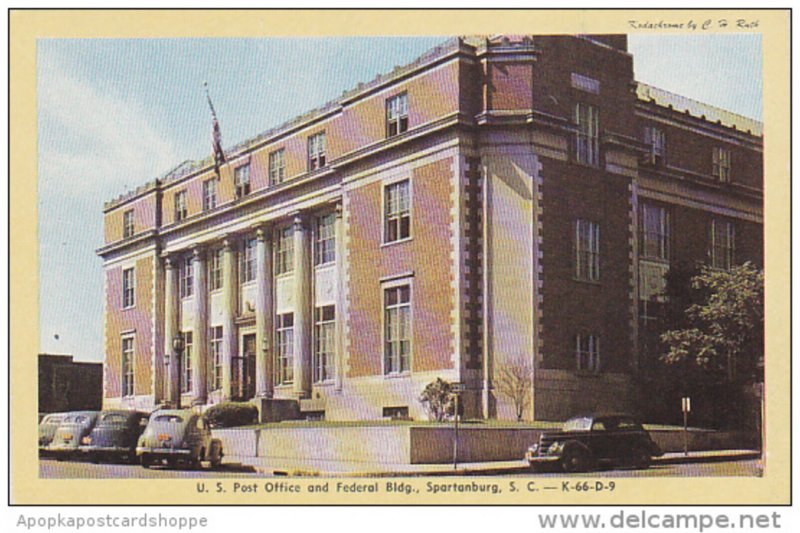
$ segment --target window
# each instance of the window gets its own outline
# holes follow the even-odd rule
[[[409,371],[409,362],[411,347],[411,318],[410,287],[406,285],[385,289],[384,294],[385,321],[384,344],[384,374],[395,374]]]
[[[646,204],[642,204],[640,224],[641,236],[641,241],[640,256],[645,258],[669,261],[670,257],[670,215],[666,208]]]
[[[126,210],[123,214],[123,238],[128,238],[134,235],[134,212],[131,208],[131,210]]]
[[[599,281],[599,225],[593,222],[580,219],[576,221],[575,230],[575,250],[576,278],[581,280],[594,281]]]
[[[209,290],[213,291],[221,289],[223,285],[222,265],[223,253],[223,248],[212,249],[210,256],[209,285]]]
[[[249,194],[251,190],[250,177],[250,164],[248,163],[235,168],[234,173],[234,179],[236,191],[236,197],[239,198],[243,197]]]
[[[284,149],[280,149],[269,154],[269,177],[271,185],[276,185],[285,181],[285,153]]]
[[[665,136],[663,131],[654,127],[649,126],[645,128],[645,143],[650,147],[649,160],[650,163],[656,165],[663,165],[665,160],[665,152],[666,148],[665,144]]]
[[[410,234],[410,184],[409,180],[405,180],[393,184],[387,185],[385,189],[385,234],[384,241],[387,243],[409,238]]]
[[[315,310],[314,351],[314,382],[323,382],[333,378],[333,363],[335,351],[335,308],[332,304],[328,306],[318,307]]]
[[[181,298],[186,298],[193,295],[193,273],[192,256],[188,256],[183,259],[180,269],[179,288]]]
[[[203,182],[202,186],[203,198],[203,211],[208,211],[214,209],[216,206],[216,179],[212,178]]]
[[[251,239],[246,239],[243,243],[243,248],[240,263],[240,279],[242,284],[254,281],[256,277],[256,263],[255,259],[256,252],[257,240],[253,238]]]
[[[713,219],[711,224],[710,249],[711,267],[728,270],[732,267],[734,262],[735,248],[735,227],[732,222]]]
[[[571,73],[571,87],[593,94],[600,94],[600,83],[598,80],[582,75],[575,73]]]
[[[582,103],[576,103],[574,119],[578,127],[578,131],[576,137],[575,156],[577,162],[588,165],[599,166],[599,114],[597,109],[593,106]]]
[[[278,233],[278,238],[276,252],[275,271],[276,275],[287,273],[293,271],[294,245],[293,241],[294,237],[292,226],[287,226],[280,229]]]
[[[121,338],[122,344],[122,396],[130,396],[134,395],[134,336],[127,336]]]
[[[326,143],[325,132],[320,132],[320,133],[313,135],[308,138],[308,168],[309,172],[324,167],[326,163]]]
[[[123,269],[122,281],[123,303],[122,308],[128,308],[135,306],[135,272],[134,268]]]
[[[277,316],[276,343],[277,351],[276,380],[278,384],[287,384],[292,383],[293,379],[293,313],[285,313]]]
[[[179,222],[187,218],[188,213],[187,208],[186,191],[184,190],[176,193],[174,197],[174,216],[175,222]]]
[[[731,157],[730,150],[722,148],[716,147],[713,149],[712,164],[712,176],[721,182],[730,182],[731,162]]]
[[[209,345],[211,360],[214,368],[212,390],[217,390],[222,388],[222,375],[223,369],[222,352],[223,326],[214,326],[210,328],[210,347]]]
[[[600,343],[599,338],[593,335],[575,335],[575,345],[576,367],[579,371],[584,371],[596,373],[600,371]]]
[[[184,348],[181,360],[181,391],[186,394],[192,390],[192,362],[193,340],[193,335],[191,331],[182,333]]]
[[[317,222],[317,229],[315,245],[315,264],[318,265],[335,262],[335,214],[332,213],[324,216],[318,217]]]
[[[403,93],[387,100],[386,105],[387,137],[392,137],[407,131],[408,129],[408,111],[407,94]]]

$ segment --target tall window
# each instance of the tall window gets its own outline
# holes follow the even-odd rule
[[[279,230],[276,250],[275,273],[278,275],[293,271],[294,247],[293,242],[294,236],[292,226],[287,226]]]
[[[203,211],[208,211],[214,209],[216,206],[216,188],[217,183],[215,178],[213,178],[203,182],[202,186],[203,198]]]
[[[387,99],[386,106],[387,137],[392,137],[408,130],[408,109],[407,94],[403,93],[392,98]]]
[[[712,176],[721,182],[730,182],[731,162],[731,155],[730,150],[718,147],[713,147],[712,164]]]
[[[280,149],[269,154],[269,177],[271,185],[276,185],[285,181],[285,153],[284,149]]]
[[[257,240],[253,238],[244,240],[240,264],[240,279],[242,284],[254,281],[256,277],[256,252]]]
[[[410,237],[410,184],[409,180],[405,180],[387,185],[385,189],[385,234],[384,241],[388,243],[408,238]]]
[[[594,335],[575,335],[575,346],[576,368],[581,371],[600,372],[600,339]]]
[[[642,204],[640,224],[641,234],[641,239],[640,256],[645,258],[669,261],[670,257],[670,215],[666,208],[646,204]]]
[[[214,326],[210,328],[210,347],[209,345],[211,359],[214,368],[212,390],[217,390],[222,388],[222,373],[223,369],[222,352],[223,329],[222,326]]]
[[[135,306],[135,272],[134,268],[123,269],[122,282],[122,286],[123,308],[129,308]]]
[[[330,263],[335,261],[335,214],[331,213],[317,218],[317,229],[315,245],[315,264],[318,265]]]
[[[176,193],[174,197],[174,218],[175,222],[179,222],[187,218],[188,212],[186,196],[187,192],[183,190]]]
[[[122,396],[130,396],[134,395],[134,336],[127,336],[121,338],[122,346]]]
[[[320,168],[324,167],[326,163],[326,141],[325,132],[320,132],[320,133],[313,135],[308,138],[308,168],[310,172]]]
[[[210,256],[209,283],[209,290],[214,291],[222,288],[223,284],[222,265],[223,248],[216,248],[211,251]]]
[[[406,285],[385,289],[384,294],[385,323],[384,342],[384,374],[395,374],[409,371],[409,361],[411,350],[411,312],[410,287]]]
[[[734,265],[735,250],[735,225],[731,222],[717,219],[713,219],[711,224],[710,247],[711,267],[728,270]]]
[[[179,283],[179,289],[181,298],[189,297],[193,295],[193,274],[192,255],[184,257],[184,258],[181,264]]]
[[[666,150],[665,136],[663,131],[657,128],[651,126],[645,127],[645,142],[650,148],[649,161],[655,165],[661,165],[664,163]]]
[[[181,360],[181,391],[188,394],[192,389],[192,369],[193,335],[191,331],[182,333],[184,348]]]
[[[129,209],[131,210],[126,210],[123,214],[123,238],[128,238],[134,235],[134,209]]]
[[[577,162],[584,164],[596,166],[599,165],[599,113],[596,107],[582,103],[577,103],[575,107],[574,116],[574,120],[578,127],[578,131],[576,135],[575,155]]]
[[[329,380],[333,378],[333,364],[335,349],[335,306],[331,306],[316,307],[315,311],[314,352],[314,378],[315,382],[321,382]]]
[[[599,264],[599,224],[590,221],[579,219],[575,225],[575,263],[576,267],[575,274],[577,279],[592,281],[598,281],[600,273]]]
[[[249,194],[251,190],[250,177],[250,164],[248,163],[235,168],[234,173],[234,179],[237,199],[243,197]]]
[[[277,350],[276,379],[278,384],[287,384],[292,383],[293,379],[293,313],[285,313],[277,316],[276,325],[276,346]]]

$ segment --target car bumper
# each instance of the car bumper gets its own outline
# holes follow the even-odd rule
[[[145,454],[150,455],[158,456],[158,455],[170,457],[187,457],[192,455],[192,449],[170,448],[146,447],[136,447],[136,453],[138,457]]]
[[[527,451],[525,458],[529,464],[546,464],[556,462],[561,458],[556,455],[538,455]]]
[[[114,454],[122,454],[130,452],[130,448],[125,447],[113,446],[87,446],[83,445],[79,447],[80,451],[84,453],[91,453]]]

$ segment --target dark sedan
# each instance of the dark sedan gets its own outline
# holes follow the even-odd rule
[[[82,438],[79,449],[93,462],[98,462],[103,459],[122,459],[132,462],[136,462],[136,447],[138,439],[145,427],[147,420],[147,415],[136,411],[114,410],[102,411],[94,428],[90,433]]]
[[[662,452],[641,425],[629,415],[621,414],[580,415],[567,420],[560,432],[546,432],[541,435],[538,443],[532,445],[526,454],[526,458],[532,470],[537,470],[547,465],[559,466],[564,472],[578,472],[590,470],[602,465],[627,466],[637,468],[647,468],[650,464],[652,457],[660,456]]]

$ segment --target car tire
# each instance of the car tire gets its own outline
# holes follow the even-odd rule
[[[566,447],[563,453],[560,462],[563,471],[568,473],[583,472],[589,470],[591,463],[591,459],[585,450],[576,446]]]
[[[635,469],[646,469],[650,467],[651,461],[651,456],[649,451],[643,447],[641,446],[634,449],[632,457],[632,464]]]
[[[94,464],[99,464],[100,462],[100,457],[98,453],[90,453],[89,458],[90,462]]]
[[[202,462],[205,456],[205,449],[201,449],[196,457],[191,458],[191,470],[200,470],[202,467]]]
[[[146,469],[150,468],[151,464],[152,464],[151,459],[147,454],[141,456],[141,463],[142,467]]]
[[[218,468],[221,464],[223,455],[223,452],[222,447],[220,447],[217,455],[213,457],[212,457],[210,465],[212,469]]]

